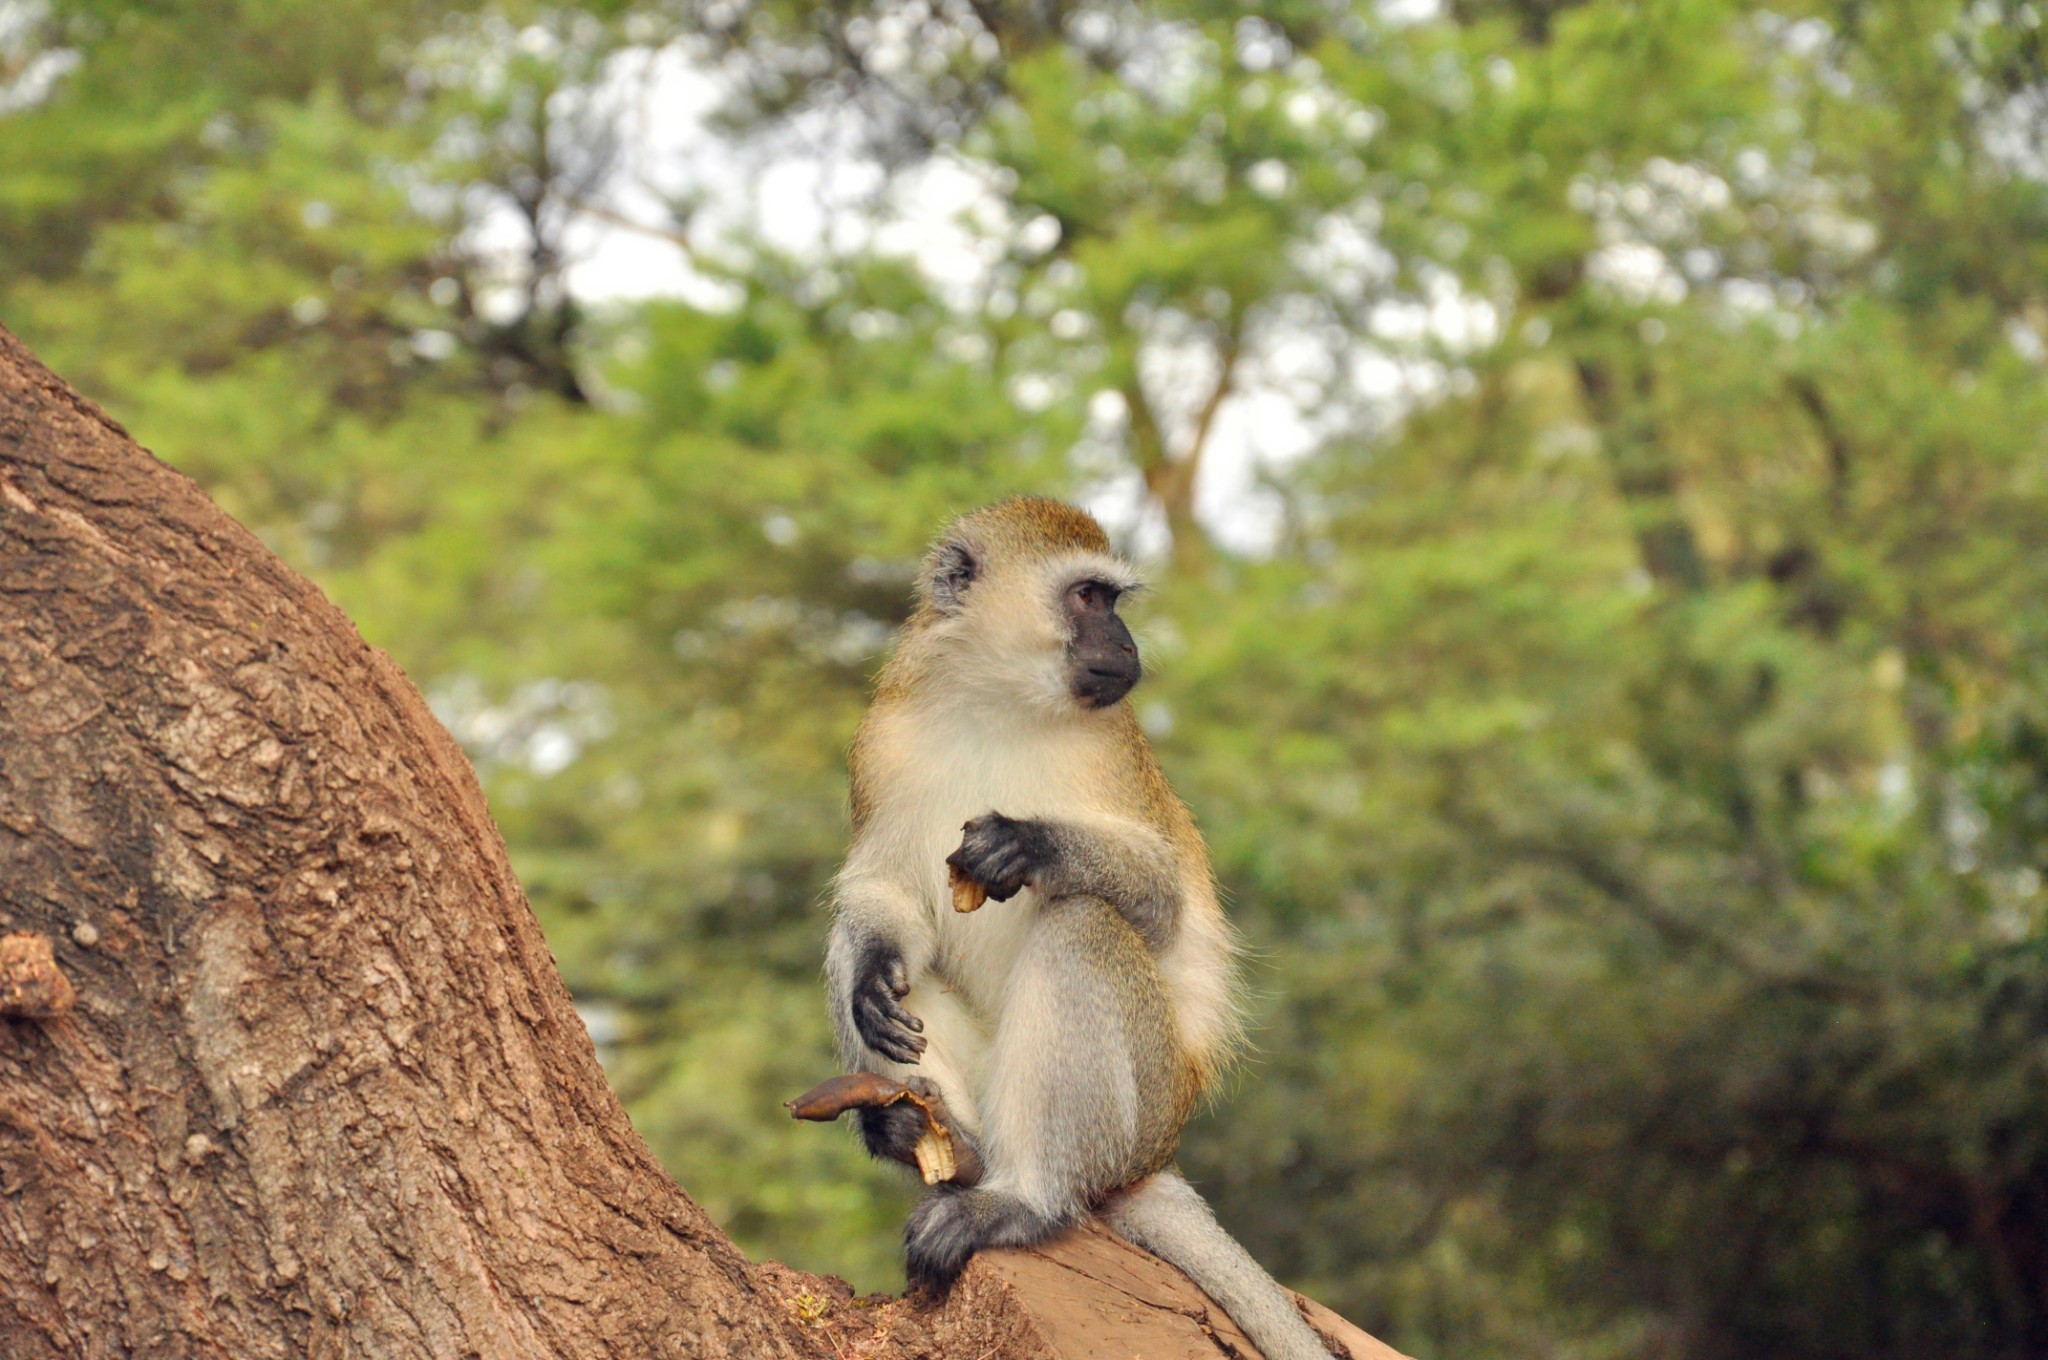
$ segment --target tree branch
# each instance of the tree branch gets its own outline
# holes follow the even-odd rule
[[[704,1360],[1084,1360],[1110,1335],[1125,1354],[1242,1358],[1254,1352],[1185,1276],[1096,1229],[1036,1250],[979,1256],[944,1303],[854,1298],[843,1282],[748,1260],[657,1165],[612,1093],[508,861],[469,763],[400,671],[311,586],[0,330],[0,733],[0,934],[17,935],[0,1010],[0,1349],[11,1360],[126,1354],[525,1360],[698,1357]],[[1308,1314],[1358,1360],[1394,1354],[1312,1305]]]

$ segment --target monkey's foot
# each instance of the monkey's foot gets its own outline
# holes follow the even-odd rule
[[[1068,1220],[1042,1214],[1009,1195],[985,1189],[953,1189],[942,1187],[924,1197],[911,1216],[905,1228],[905,1270],[912,1287],[943,1291],[953,1283],[974,1253],[985,1248],[1030,1246],[1047,1240],[1068,1225]]]

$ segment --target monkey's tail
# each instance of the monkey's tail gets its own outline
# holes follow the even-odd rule
[[[1296,1309],[1290,1297],[1218,1223],[1206,1202],[1178,1172],[1167,1168],[1120,1196],[1102,1215],[1115,1231],[1182,1270],[1227,1313],[1269,1360],[1330,1360],[1330,1353]]]

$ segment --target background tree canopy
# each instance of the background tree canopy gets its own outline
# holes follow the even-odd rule
[[[1085,497],[1156,567],[1141,714],[1206,829],[1258,961],[1260,1056],[1184,1151],[1227,1222],[1283,1276],[1420,1357],[2026,1356],[2048,1350],[2048,11],[2038,0],[1740,3],[1735,0],[1292,0],[1264,6],[1094,0],[423,5],[407,0],[128,6],[103,0],[0,0],[0,319],[313,577],[418,679],[477,761],[522,876],[641,1130],[693,1194],[749,1249],[888,1288],[905,1188],[776,1103],[833,1069],[818,980],[823,888],[843,843],[843,752],[921,543],[949,513],[1025,488]]]

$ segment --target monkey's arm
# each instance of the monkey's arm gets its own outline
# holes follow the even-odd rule
[[[985,888],[990,898],[1003,902],[1028,885],[1046,899],[1078,894],[1099,897],[1117,910],[1156,954],[1169,946],[1175,937],[1183,898],[1181,866],[1172,846],[1160,833],[1142,824],[1121,819],[1077,820],[1016,819],[992,812],[965,823],[961,845],[946,862]]]
[[[874,1055],[902,1064],[915,1064],[926,1047],[922,1021],[903,1006],[902,999],[932,958],[934,942],[930,925],[911,890],[884,873],[862,870],[851,860],[835,882],[836,911],[827,949],[826,969],[834,1022],[843,1059],[855,1067],[867,1067]]]

